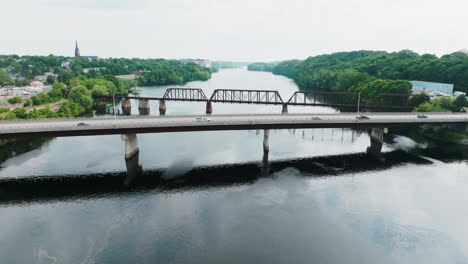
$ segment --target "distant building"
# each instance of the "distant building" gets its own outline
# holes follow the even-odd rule
[[[75,51],[75,58],[80,58],[80,51],[76,40]]]
[[[77,58],[81,58],[89,61],[99,60],[100,58],[97,56],[82,56],[80,55],[80,51],[76,40],[75,51],[75,56],[73,57]]]
[[[55,74],[51,72],[48,72],[44,73],[44,75],[35,76],[34,79],[36,81],[44,82],[46,81],[48,76],[51,76],[55,78],[56,79],[58,78],[58,74]]]
[[[206,68],[211,68],[212,66],[212,64],[210,60],[206,59],[182,59],[181,61],[185,62],[186,63],[194,63]]]
[[[415,93],[419,93],[424,92],[428,93],[431,97],[440,96],[454,96],[454,84],[440,83],[421,81],[409,81],[412,85],[412,92]]]
[[[32,81],[29,86],[36,88],[43,88],[44,86],[44,84],[42,82],[38,81]]]

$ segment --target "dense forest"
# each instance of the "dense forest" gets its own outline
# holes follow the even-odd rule
[[[249,65],[249,70],[259,70],[268,71],[291,78],[297,83],[302,90],[319,91],[352,92],[360,92],[364,103],[371,100],[380,93],[402,93],[409,94],[411,90],[410,80],[416,80],[449,83],[455,84],[455,90],[468,92],[468,55],[463,52],[457,52],[439,57],[428,54],[421,55],[409,50],[404,50],[399,52],[390,53],[382,51],[365,51],[341,52],[328,55],[321,55],[309,58],[303,61],[299,60],[291,60],[278,63],[257,63]],[[444,108],[450,110],[449,105]]]
[[[447,83],[451,83],[455,84],[455,89],[461,91],[467,91],[468,87],[468,55],[463,52],[457,52],[443,56],[439,58],[433,55],[427,54],[421,55],[409,50],[404,50],[399,52],[389,53],[382,51],[360,51],[335,53],[330,55],[322,55],[314,57],[310,57],[303,61],[297,60],[285,61],[280,63],[273,67],[272,72],[276,74],[287,76],[295,80],[301,88],[305,89],[334,90],[345,90],[358,83],[371,79],[398,80],[416,80]],[[356,80],[347,84],[340,83],[350,78],[343,78],[343,73]]]

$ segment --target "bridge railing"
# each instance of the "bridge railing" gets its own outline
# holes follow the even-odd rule
[[[181,101],[207,101],[207,98],[205,94],[202,89],[196,88],[168,88],[165,93],[163,97],[164,100]]]
[[[341,107],[356,108],[358,104],[359,97],[359,93],[345,92],[336,92],[314,91],[296,91],[289,99],[286,104],[290,105],[313,106],[332,106]]]
[[[234,103],[260,104],[283,104],[283,101],[278,91],[274,90],[243,90],[235,89],[237,90],[227,89],[215,89],[210,99],[211,102]]]

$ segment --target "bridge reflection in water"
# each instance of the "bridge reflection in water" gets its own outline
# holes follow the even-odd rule
[[[188,171],[178,174],[165,169],[157,170],[146,170],[128,186],[124,184],[128,177],[127,172],[93,174],[89,175],[74,175],[42,176],[23,178],[0,179],[0,206],[7,206],[15,204],[46,203],[68,200],[105,198],[112,196],[134,195],[142,193],[155,192],[159,193],[182,192],[190,190],[202,190],[210,188],[223,187],[251,184],[263,177],[272,177],[278,172],[288,168],[293,168],[299,170],[302,177],[315,177],[338,176],[357,172],[383,170],[404,164],[430,164],[431,162],[418,156],[402,151],[394,151],[381,154],[384,159],[379,159],[372,155],[361,153],[287,160],[268,162],[268,153],[264,155],[263,163],[258,162],[193,168]]]

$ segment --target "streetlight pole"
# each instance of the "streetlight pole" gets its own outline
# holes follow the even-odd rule
[[[114,114],[114,119],[116,119],[116,115],[115,104],[115,93],[113,93],[113,108],[114,112],[113,110]]]
[[[360,110],[360,92],[358,93],[358,97],[357,112],[357,116],[359,116]]]

